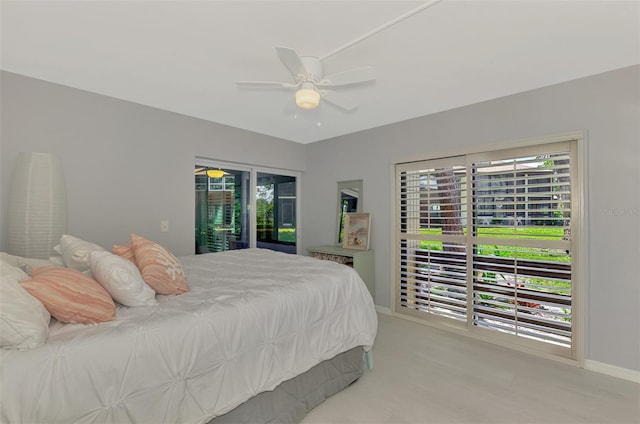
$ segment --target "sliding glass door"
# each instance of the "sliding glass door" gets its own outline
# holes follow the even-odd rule
[[[298,204],[298,175],[294,172],[221,163],[203,159],[196,161],[195,172],[195,253],[204,253],[256,247],[292,253],[296,253],[297,237],[296,223]]]
[[[217,252],[236,249],[247,248],[250,244],[249,218],[248,207],[250,200],[250,171],[226,168],[223,169],[205,166],[196,166],[195,171],[195,216],[196,220],[195,231],[195,253]]]
[[[258,172],[256,187],[256,221],[257,247],[266,248],[296,254],[296,176],[281,175],[262,172]]]
[[[477,336],[522,348],[577,359],[575,323],[576,313],[575,294],[580,282],[575,267],[579,233],[577,198],[576,158],[577,140],[570,139],[559,142],[407,163],[397,164],[397,250],[396,312],[450,328],[465,329]]]

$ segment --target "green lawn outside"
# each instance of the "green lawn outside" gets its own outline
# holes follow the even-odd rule
[[[479,254],[486,255],[490,255],[502,257],[517,257],[522,259],[543,260],[559,262],[571,262],[571,257],[564,250],[544,249],[533,249],[525,247],[513,246],[505,246],[490,244],[478,244]],[[490,227],[478,229],[478,237],[509,238],[516,236],[519,238],[553,240],[561,240],[564,235],[563,227],[518,227],[514,228],[498,227]],[[420,248],[430,250],[442,251],[442,242],[424,240],[420,242]],[[442,235],[442,230],[438,228],[420,230],[420,234],[427,235]]]
[[[556,226],[549,226],[545,227],[517,227],[513,228],[507,227],[498,227],[478,228],[478,237],[487,236],[498,238],[504,237],[504,238],[516,236],[534,239],[545,239],[549,240],[558,239],[562,239],[564,235],[564,228]]]
[[[278,231],[278,239],[279,241],[296,243],[296,232],[295,228],[279,228]]]
[[[538,261],[571,262],[571,256],[563,250],[509,246],[486,244],[478,244],[479,255],[536,260]],[[530,239],[543,239],[547,240],[560,239],[565,235],[562,227],[550,227],[534,228],[520,227],[516,229],[518,236],[525,236]],[[533,285],[538,286],[538,290],[570,295],[571,283],[567,282],[532,278],[528,281]],[[514,234],[514,228],[491,227],[479,229],[479,237],[486,236],[497,238],[512,238]],[[442,242],[431,240],[421,240],[419,249],[442,251]],[[419,234],[430,235],[442,235],[441,229],[422,229]]]
[[[564,227],[549,226],[547,227],[483,227],[478,229],[478,237],[509,238],[516,236],[520,237],[524,237],[532,239],[561,240],[564,235]],[[442,228],[429,228],[427,229],[421,229],[419,234],[432,235],[442,235]],[[467,231],[466,226],[463,230],[463,234],[466,235]]]

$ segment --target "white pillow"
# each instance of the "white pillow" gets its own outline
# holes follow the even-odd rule
[[[8,278],[15,279],[19,283],[30,279],[29,275],[22,270],[19,265],[15,265],[11,262],[5,260],[5,256],[0,258],[0,278]]]
[[[0,260],[9,265],[20,268],[23,271],[29,276],[31,276],[33,268],[44,266],[65,266],[62,264],[42,259],[29,258],[7,254],[9,253],[0,252]]]
[[[15,267],[20,267],[19,260],[23,258],[22,257],[9,254],[5,252],[0,252],[0,261],[2,261],[2,263],[5,263]]]
[[[56,264],[61,267],[65,267],[64,261],[62,257],[63,256],[50,256],[48,260],[48,261]]]
[[[90,269],[94,279],[100,283],[109,293],[115,301],[126,306],[141,306],[154,305],[159,304],[155,298],[155,291],[145,283],[138,268],[130,261],[112,253],[104,251],[94,251],[89,254]]]
[[[41,302],[26,291],[19,283],[29,279],[28,275],[18,268],[0,259],[0,347],[11,349],[29,349],[42,345],[48,337],[50,315]]]
[[[64,267],[64,265],[57,264],[57,263],[42,259],[38,259],[22,257],[19,261],[19,267],[30,276],[32,275],[32,272],[35,268],[47,266]]]
[[[84,272],[88,271],[90,267],[89,262],[89,254],[94,251],[105,251],[105,249],[98,245],[90,242],[85,241],[70,235],[63,235],[60,240],[61,254],[65,265],[69,268]]]

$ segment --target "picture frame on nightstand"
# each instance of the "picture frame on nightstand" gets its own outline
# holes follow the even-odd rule
[[[346,249],[365,250],[369,250],[370,234],[370,213],[347,213],[346,215],[344,231],[344,235],[342,243],[342,247]]]

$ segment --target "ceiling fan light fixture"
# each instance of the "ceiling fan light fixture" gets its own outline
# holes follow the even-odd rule
[[[320,98],[320,94],[317,90],[313,89],[306,88],[302,88],[296,92],[295,98],[297,106],[302,109],[315,109],[319,104]]]

